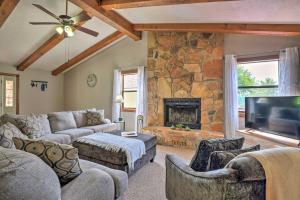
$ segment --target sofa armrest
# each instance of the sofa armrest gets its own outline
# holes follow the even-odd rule
[[[236,175],[236,170],[230,169],[231,168],[217,170],[208,172],[197,172],[184,163],[181,159],[176,156],[172,155],[166,155],[166,195],[168,199],[173,200],[179,200],[184,199],[195,200],[200,198],[203,199],[222,199],[226,188],[226,184],[233,183],[237,182]]]
[[[80,159],[80,165],[83,171],[86,171],[92,169],[98,169],[105,172],[111,176],[114,182],[115,190],[115,196],[117,199],[125,194],[125,193],[128,188],[128,176],[126,172],[119,170],[112,169],[99,164],[95,163],[85,160]]]
[[[63,187],[62,188],[61,192],[62,200],[80,200],[84,199],[95,200],[111,200],[115,199],[115,194],[114,182],[111,176],[105,172],[101,170],[97,169],[89,169],[84,172],[79,176],[73,180]]]

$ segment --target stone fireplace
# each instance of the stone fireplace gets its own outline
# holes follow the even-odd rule
[[[201,129],[201,116],[200,112],[201,108],[201,99],[199,98],[165,98],[164,101],[164,126],[169,127],[173,125],[180,124],[182,124],[192,129]]]
[[[195,147],[199,142],[199,138],[208,138],[223,135],[223,117],[224,113],[223,100],[223,56],[224,34],[208,33],[186,32],[148,32],[148,59],[147,66],[148,88],[148,116],[147,114],[148,129],[158,137],[158,142],[162,144],[180,146]],[[185,115],[189,112],[185,109],[174,111],[177,113],[174,118],[167,119],[165,115],[165,99],[181,98],[183,99],[192,98],[201,99],[201,106],[197,112],[199,115],[190,115],[191,119],[186,122],[190,125],[190,121],[195,121],[195,117],[200,119],[194,124],[199,127],[201,124],[201,130],[194,129],[190,132],[186,131],[172,130],[168,127],[172,123],[177,120],[178,115]],[[184,123],[187,121],[182,119],[178,120]]]

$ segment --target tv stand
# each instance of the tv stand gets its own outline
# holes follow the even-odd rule
[[[255,137],[262,138],[262,139],[286,146],[295,147],[300,147],[300,140],[293,139],[277,135],[272,134],[265,132],[254,129],[246,129],[242,130],[238,130],[238,132],[243,134]]]

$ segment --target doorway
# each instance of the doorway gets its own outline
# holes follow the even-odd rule
[[[12,74],[0,73],[0,116],[4,114],[19,114],[19,75]]]

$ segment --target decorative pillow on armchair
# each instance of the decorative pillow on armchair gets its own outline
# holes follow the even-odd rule
[[[103,124],[105,123],[104,114],[104,110],[93,111],[89,111],[88,109],[86,116],[87,116],[87,125],[90,126],[98,125]]]
[[[198,171],[206,171],[209,158],[210,154],[215,151],[223,151],[241,149],[243,145],[245,139],[242,137],[243,138],[231,139],[218,139],[202,140],[198,146],[198,148],[194,156],[191,161],[190,166],[193,170]]]
[[[248,148],[238,150],[222,151],[215,151],[211,153],[209,159],[207,167],[207,171],[215,170],[224,168],[229,162],[230,161],[237,156],[243,153],[249,152],[256,151],[260,150],[260,145],[256,145]]]
[[[13,141],[17,149],[25,151],[33,154],[39,157],[54,170],[58,177],[61,183],[63,184],[67,183],[75,178],[80,175],[82,171],[79,164],[78,149],[75,148],[69,145],[61,144],[40,140],[27,140],[13,137]]]
[[[5,125],[0,126],[0,146],[4,147],[5,148],[15,148],[15,147],[14,143],[12,139],[13,137],[17,137],[25,139],[28,139],[28,137],[22,133],[19,129],[12,124],[8,122],[9,123],[3,124]]]

